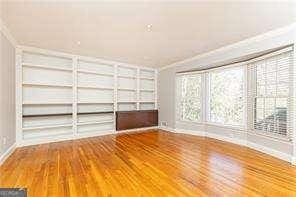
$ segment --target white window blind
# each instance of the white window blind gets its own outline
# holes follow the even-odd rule
[[[250,84],[249,95],[251,98],[249,106],[253,109],[249,109],[252,113],[252,129],[260,133],[270,135],[288,138],[290,138],[292,129],[291,118],[292,99],[291,95],[292,79],[292,47],[291,50],[287,49],[276,52],[276,54],[271,54],[259,60],[248,65],[252,75],[252,79]]]
[[[210,100],[209,98],[210,106],[210,122],[219,123],[219,124],[235,126],[243,126],[244,122],[244,70],[242,66],[238,67],[234,67],[225,69],[214,70],[209,72],[210,80],[209,82],[210,86]]]
[[[182,121],[186,121],[199,122],[201,121],[201,74],[192,74],[188,75],[183,75],[179,76],[178,81],[179,90],[180,92],[178,106],[179,110],[178,119]]]

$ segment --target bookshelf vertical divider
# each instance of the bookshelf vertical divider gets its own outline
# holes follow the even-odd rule
[[[23,109],[21,108],[23,107],[22,104],[22,50],[19,48],[17,48],[16,51],[16,56],[15,60],[16,66],[16,71],[15,75],[16,79],[16,90],[15,94],[16,110],[16,142],[17,146],[19,146],[23,139],[22,126],[23,123],[21,122],[23,121],[22,114]]]
[[[137,108],[138,111],[140,108],[140,70],[141,69],[137,68],[137,74],[136,85],[137,83],[136,88],[136,98],[137,104],[136,102]]]
[[[118,97],[118,93],[117,89],[118,85],[118,66],[116,65],[114,65],[114,92],[113,107],[114,113],[113,111],[114,122],[113,126],[115,131],[116,128],[116,112],[118,109],[117,103]]]
[[[77,136],[77,104],[77,72],[77,67],[78,61],[77,57],[73,57],[72,61],[73,61],[72,67],[73,71],[72,77],[73,76],[72,86],[73,96],[72,111],[73,121],[72,119],[73,128],[73,132],[74,136]]]
[[[155,110],[158,109],[158,101],[157,103],[158,97],[158,93],[157,95],[158,89],[157,90],[158,84],[158,72],[156,69],[154,72],[154,108]]]

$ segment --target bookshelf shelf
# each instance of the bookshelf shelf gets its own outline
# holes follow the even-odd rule
[[[111,120],[106,120],[108,121],[99,121],[85,122],[78,122],[77,125],[88,125],[101,124],[112,123],[115,121]]]
[[[115,74],[107,73],[102,73],[95,71],[80,69],[76,71],[79,73],[92,74],[97,75],[108,76],[113,77],[114,75]]]
[[[154,80],[154,78],[150,77],[140,77],[141,80]]]
[[[114,88],[112,87],[103,87],[89,86],[77,86],[77,88],[86,89],[91,89],[106,90],[114,90]]]
[[[49,125],[43,126],[29,127],[23,127],[23,129],[24,131],[31,130],[47,129],[62,127],[72,127],[72,124],[60,124],[55,125]]]
[[[54,84],[46,84],[38,83],[40,84],[36,83],[29,83],[25,82],[24,84],[23,82],[23,86],[35,86],[48,87],[52,87],[67,88],[71,88],[74,86],[70,85],[66,85]]]
[[[154,92],[156,90],[152,89],[140,89],[140,91],[145,92]]]
[[[43,65],[39,64],[27,63],[22,63],[23,67],[30,67],[44,69],[54,70],[63,71],[71,72],[73,71],[71,67],[71,69],[69,68],[65,68],[54,66]]]
[[[116,77],[121,78],[133,79],[137,79],[136,78],[135,76],[129,76],[119,75]]]

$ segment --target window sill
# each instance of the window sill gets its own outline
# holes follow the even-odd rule
[[[292,143],[292,139],[287,138],[289,137],[284,137],[270,134],[266,133],[260,133],[259,131],[255,130],[248,130],[248,134],[256,135],[259,136],[270,139],[276,140],[281,142],[285,142],[290,144]]]
[[[197,122],[182,120],[177,120],[177,123],[184,123],[196,125],[203,126],[215,126],[224,128],[229,129],[230,129],[242,132],[246,132],[246,129],[242,127],[230,125],[226,125],[220,124],[209,122]]]
[[[177,123],[185,123],[199,125],[204,125],[204,123],[202,122],[197,121],[195,122],[196,121],[182,120],[177,120]]]
[[[206,122],[203,124],[210,126],[215,126],[229,129],[236,130],[242,132],[247,132],[247,129],[241,126],[227,125],[225,125],[217,123],[210,122]]]

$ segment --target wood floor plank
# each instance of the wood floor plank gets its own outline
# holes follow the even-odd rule
[[[105,136],[31,146],[19,148],[12,154],[0,168],[0,187],[24,187],[28,189],[29,196],[141,196],[296,196],[296,167],[288,163],[270,156],[248,148],[210,138],[171,133],[159,130],[148,130],[150,131]]]

